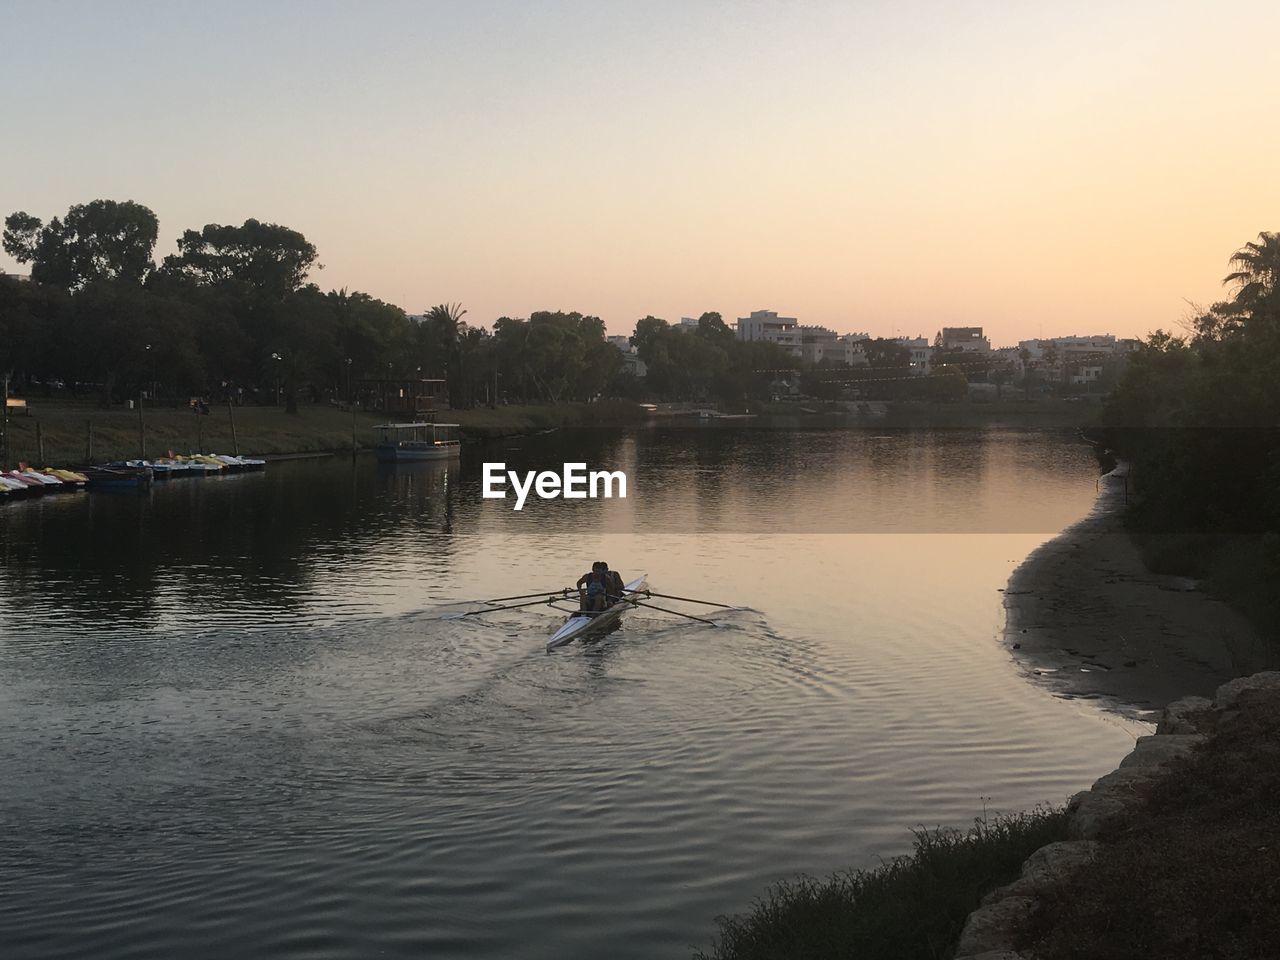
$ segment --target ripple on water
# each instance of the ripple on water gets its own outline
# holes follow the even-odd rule
[[[957,502],[1024,513],[1042,499],[1088,507],[1093,482],[1086,465],[1028,456],[1023,440],[899,438],[875,451],[816,433],[800,445],[737,439],[725,450],[618,447],[644,483],[649,462],[667,485],[630,506],[646,534],[591,534],[557,514],[488,514],[446,474],[381,472],[348,463],[270,472],[260,484],[173,488],[145,501],[87,499],[37,524],[3,512],[6,564],[0,575],[0,750],[0,929],[8,957],[168,957],[640,957],[681,956],[710,937],[714,915],[745,907],[768,881],[797,871],[820,874],[904,851],[913,824],[963,824],[984,809],[1018,809],[1042,799],[1060,800],[1115,764],[1132,731],[1025,684],[994,639],[1010,556],[1024,556],[1036,539],[893,533],[895,509],[929,517]],[[540,575],[571,580],[582,557],[603,555],[652,571],[673,592],[751,606],[712,613],[716,629],[638,613],[602,641],[547,655],[541,647],[559,616],[541,609],[456,619],[456,601]],[[767,537],[743,523],[764,491],[792,489],[797,510],[889,534]],[[728,516],[727,533],[681,535],[657,511],[680,517]],[[800,468],[819,470],[824,484],[790,483]],[[155,535],[195,523],[191,539]]]

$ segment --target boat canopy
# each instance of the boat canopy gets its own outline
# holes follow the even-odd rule
[[[389,423],[377,425],[374,429],[385,430],[414,430],[428,428],[459,428],[461,424],[453,423],[409,422],[405,423]]]

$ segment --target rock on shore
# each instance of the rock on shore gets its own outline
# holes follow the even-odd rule
[[[1164,709],[1155,735],[1139,738],[1133,751],[1112,771],[1069,802],[1071,840],[1051,844],[1038,850],[1025,862],[1019,879],[990,893],[966,921],[956,952],[956,960],[1025,960],[1015,949],[1037,908],[1037,898],[1089,868],[1091,862],[1104,848],[1097,837],[1132,812],[1142,799],[1139,788],[1164,774],[1176,763],[1207,742],[1208,733],[1267,700],[1280,702],[1280,672],[1270,671],[1230,680],[1218,687],[1213,699],[1193,696],[1174,701]]]

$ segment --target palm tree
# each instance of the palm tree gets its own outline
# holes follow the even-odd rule
[[[1280,233],[1264,231],[1259,234],[1258,240],[1247,244],[1235,252],[1229,261],[1234,270],[1224,278],[1223,284],[1236,286],[1234,305],[1245,310],[1252,309],[1263,299],[1275,293],[1280,286]]]
[[[444,303],[432,307],[427,313],[425,318],[426,322],[437,336],[441,344],[451,353],[456,345],[458,340],[462,319],[468,312],[458,303]]]
[[[468,312],[458,303],[442,303],[431,308],[426,314],[425,323],[434,346],[439,350],[443,357],[444,374],[450,394],[451,405],[456,405],[460,399],[461,356],[459,346],[464,326],[462,319]],[[449,376],[452,367],[453,376]]]

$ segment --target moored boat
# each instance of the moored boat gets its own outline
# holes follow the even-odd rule
[[[457,424],[413,422],[409,423],[388,423],[375,427],[379,432],[379,439],[375,446],[375,453],[379,461],[390,462],[440,460],[460,457],[460,443],[456,436]]]
[[[178,463],[183,464],[192,476],[204,476],[222,473],[224,469],[224,465],[218,462],[198,456],[179,456],[174,458]]]
[[[637,600],[646,593],[647,585],[647,577],[643,575],[623,586],[622,597],[603,611],[580,611],[571,615],[565,622],[547,641],[545,648],[549,651],[587,635],[606,629],[617,622],[628,609],[633,609]]]
[[[87,482],[87,477],[78,472],[60,468],[53,468],[45,467],[42,472],[49,475],[56,477],[66,486],[71,489],[83,489]]]
[[[23,480],[8,476],[7,473],[0,473],[0,496],[7,498],[16,498],[28,496],[36,492],[43,493],[43,485],[39,485],[38,490]]]
[[[154,478],[154,474],[150,467],[112,466],[86,467],[83,472],[90,488],[99,487],[109,487],[138,488],[149,486]]]
[[[33,477],[27,475],[24,471],[16,470],[11,470],[6,472],[2,475],[12,482],[17,483],[25,487],[28,494],[43,494],[49,485]]]
[[[17,473],[21,476],[43,485],[50,492],[59,490],[64,487],[62,480],[55,476],[35,470],[24,464],[20,464]]]
[[[157,479],[203,475],[204,470],[198,471],[193,470],[190,464],[170,456],[158,458],[152,461],[141,461],[137,460],[125,461],[128,466],[150,466]]]

